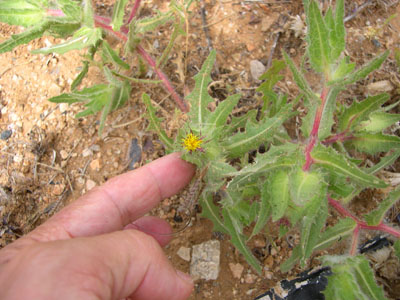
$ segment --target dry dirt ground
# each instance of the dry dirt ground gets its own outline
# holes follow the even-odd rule
[[[79,105],[58,105],[48,102],[48,98],[70,90],[70,84],[80,70],[82,52],[71,52],[64,55],[31,55],[30,50],[58,42],[47,36],[0,56],[0,136],[0,248],[36,227],[57,211],[90,189],[129,169],[131,145],[137,142],[141,149],[141,160],[132,166],[136,168],[164,154],[163,148],[156,136],[146,130],[148,124],[144,116],[145,108],[139,97],[143,92],[147,92],[165,120],[165,128],[172,136],[176,131],[181,117],[169,95],[158,85],[135,85],[127,105],[109,116],[103,135],[98,137],[98,115],[76,120],[74,115],[83,108]],[[281,59],[281,50],[286,50],[298,63],[304,53],[301,22],[297,22],[303,13],[301,1],[239,1],[214,0],[205,2],[206,24],[202,21],[200,4],[193,6],[193,13],[188,22],[189,34],[175,44],[172,57],[164,69],[182,96],[194,86],[192,79],[209,53],[208,37],[217,52],[217,67],[213,74],[214,83],[209,91],[216,100],[224,99],[229,93],[240,92],[242,96],[237,112],[259,107],[261,103],[260,95],[254,93],[258,83],[250,75],[250,60],[258,60],[267,66],[270,56]],[[229,242],[229,237],[213,234],[211,223],[205,219],[195,218],[187,229],[177,234],[165,251],[176,268],[188,272],[190,263],[177,256],[178,249],[213,239],[221,240],[221,271],[216,281],[198,281],[190,299],[251,299],[270,288],[278,281],[299,271],[296,267],[290,274],[281,274],[279,266],[290,254],[290,241],[286,239],[270,239],[262,233],[250,243],[250,247],[264,265],[266,270],[262,276],[256,275]],[[400,5],[395,1],[376,0],[347,23],[348,56],[359,65],[386,49],[400,48],[400,16],[386,22],[394,14],[400,15]],[[341,99],[360,98],[367,93],[368,83],[388,79],[393,102],[399,99],[399,76],[392,52],[382,69],[342,93]],[[167,26],[160,31],[146,37],[143,46],[156,58],[167,44],[171,29]],[[171,222],[173,226],[181,227],[182,221],[175,216],[179,203],[179,196],[164,201],[152,213]],[[288,71],[284,80],[278,84],[279,89],[294,97],[297,91]],[[151,13],[156,8],[164,9],[169,1],[143,1],[142,15]],[[95,1],[98,14],[111,16],[112,1]],[[1,24],[0,39],[4,40],[23,29]],[[366,195],[353,203],[352,208],[363,212],[374,196]],[[105,80],[101,74],[92,69],[83,86],[88,86]],[[347,1],[346,15],[351,15],[362,0]],[[230,267],[239,264],[245,268],[242,273],[234,277]],[[313,87],[318,88],[319,78],[310,76]],[[392,172],[400,173],[398,162]],[[273,227],[269,230],[273,232],[278,229]],[[391,298],[400,297],[392,293]],[[345,251],[345,246],[337,251]]]

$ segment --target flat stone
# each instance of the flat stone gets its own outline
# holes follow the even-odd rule
[[[12,130],[5,130],[1,132],[0,139],[3,140],[7,140],[11,137],[12,133]]]
[[[191,249],[187,247],[180,247],[178,251],[177,250],[177,255],[181,258],[186,261],[190,261],[191,255],[190,256]]]
[[[83,157],[87,157],[93,155],[93,151],[87,148],[88,149],[83,150],[82,155]]]
[[[88,191],[92,189],[97,185],[96,182],[95,182],[92,180],[88,179],[86,182],[86,190]]]
[[[368,84],[367,89],[368,93],[370,94],[374,94],[386,92],[390,92],[395,88],[389,80],[381,80],[383,81],[379,81]]]
[[[251,62],[250,60],[250,71],[252,78],[256,81],[258,81],[260,76],[265,72],[266,68],[260,61],[256,60],[252,60]]]
[[[61,150],[60,153],[61,158],[64,160],[68,158],[68,152],[65,150]]]
[[[69,106],[68,103],[61,103],[59,106],[60,113],[63,113],[67,111]]]
[[[201,244],[193,246],[192,252],[192,256],[190,268],[190,274],[194,280],[200,279],[211,280],[217,280],[220,268],[220,242],[216,240],[211,240]]]
[[[91,161],[89,166],[90,166],[91,169],[97,171],[101,170],[100,169],[100,161],[99,159],[95,159]]]
[[[235,264],[233,263],[229,263],[229,267],[232,273],[234,278],[239,279],[241,278],[242,273],[244,269],[244,266],[239,263]]]

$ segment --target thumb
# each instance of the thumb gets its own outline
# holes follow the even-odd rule
[[[4,280],[9,282],[3,282],[7,287],[9,299],[60,299],[60,295],[74,295],[81,299],[110,299],[117,300],[125,298],[137,300],[144,299],[161,300],[183,300],[188,298],[193,288],[193,283],[189,276],[175,270],[166,257],[156,240],[142,232],[134,230],[124,230],[103,235],[85,238],[78,238],[34,244],[19,252],[7,264],[5,272],[9,274]]]

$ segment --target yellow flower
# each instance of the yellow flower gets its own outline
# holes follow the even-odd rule
[[[201,139],[192,133],[190,133],[185,137],[187,138],[182,139],[182,145],[186,150],[190,151],[194,151],[198,149],[201,149],[201,144],[204,142]]]

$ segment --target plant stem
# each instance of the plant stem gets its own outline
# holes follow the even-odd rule
[[[398,238],[400,238],[400,231],[381,222],[381,223],[375,226],[368,225],[367,223],[359,219],[350,212],[344,207],[342,206],[340,202],[328,196],[328,200],[329,204],[333,207],[340,213],[345,216],[349,217],[354,220],[357,224],[355,231],[361,229],[373,230],[377,230],[385,232],[390,234]],[[358,233],[354,232],[353,236]]]
[[[360,230],[360,227],[361,226],[357,225],[353,232],[352,239],[352,241],[350,251],[350,255],[352,256],[356,255],[358,242]]]
[[[171,95],[183,113],[184,112],[188,112],[189,109],[184,101],[177,93],[168,78],[156,65],[156,62],[139,44],[136,49],[142,57],[154,70],[163,83],[166,89]],[[94,18],[95,22],[95,26],[103,29],[125,42],[129,41],[128,40],[127,34],[130,30],[125,26],[121,27],[121,31],[114,31],[109,24],[112,21],[108,18],[104,17],[95,15]],[[60,10],[49,9],[47,12],[49,15],[61,17],[66,15]],[[141,0],[136,0],[135,4],[131,13],[132,18],[133,18],[139,6]]]
[[[305,151],[305,155],[306,161],[303,167],[303,171],[308,171],[310,168],[313,162],[313,160],[311,156],[311,153],[317,141],[318,137],[318,133],[322,117],[323,112],[325,107],[326,101],[327,96],[330,90],[326,87],[324,87],[321,93],[320,100],[321,98],[321,103],[316,112],[313,125],[308,144],[307,145]]]
[[[134,17],[135,17],[136,14],[140,5],[141,0],[135,0],[135,2],[129,17],[127,24],[129,25]]]
[[[322,140],[322,144],[327,145],[332,144],[336,142],[342,142],[353,138],[353,136],[351,135],[346,135],[349,133],[346,131],[339,133],[328,138],[323,141]]]

